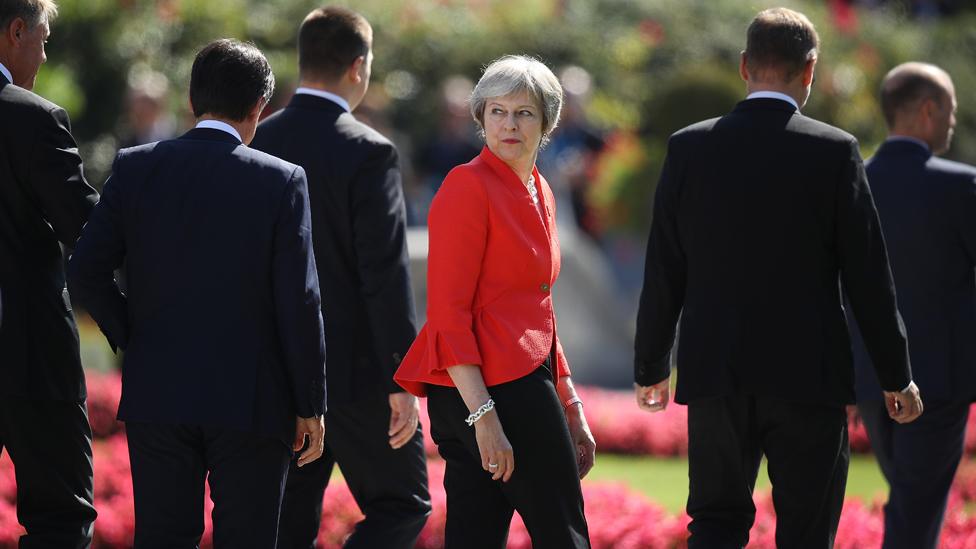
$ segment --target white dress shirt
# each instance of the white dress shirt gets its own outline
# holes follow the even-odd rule
[[[779,92],[771,91],[756,91],[748,95],[746,99],[758,99],[762,98],[777,99],[790,103],[798,111],[801,109],[795,99],[788,95]]]
[[[205,119],[197,123],[195,127],[197,128],[214,129],[223,131],[232,135],[239,141],[243,142],[243,141],[239,133],[233,126],[221,121],[209,119]]]
[[[351,108],[347,100],[340,96],[324,90],[305,87],[300,87],[296,89],[295,94],[306,94],[316,96],[327,99],[337,104],[347,112],[351,112]]]
[[[0,73],[2,73],[10,83],[13,83],[13,80],[12,75],[6,67],[1,63],[0,64]]]

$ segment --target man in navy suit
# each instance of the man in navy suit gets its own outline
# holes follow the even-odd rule
[[[692,125],[672,135],[656,193],[637,328],[635,365],[636,397],[641,408],[651,412],[666,409],[670,395],[671,352],[680,315],[679,374],[674,401],[688,405],[690,548],[746,547],[755,515],[753,491],[763,455],[773,487],[777,547],[789,548],[832,547],[844,500],[849,456],[846,405],[854,402],[854,367],[839,286],[846,290],[865,335],[891,417],[902,424],[913,421],[924,409],[914,382],[881,230],[855,137],[800,113],[810,93],[819,53],[819,36],[806,15],[782,7],[759,12],[750,25],[739,68],[749,94],[727,115]]]
[[[934,157],[948,150],[955,122],[956,98],[951,78],[943,69],[924,63],[905,63],[891,70],[882,83],[881,103],[890,135],[867,165],[866,169],[886,240],[897,293],[897,301],[907,329],[912,368],[918,388],[926,397],[925,413],[913,424],[897,424],[888,417],[870,358],[859,335],[854,340],[858,406],[874,450],[891,490],[886,508],[884,548],[936,548],[947,501],[948,492],[963,451],[964,433],[970,405],[976,395],[976,188],[976,168]]]
[[[351,491],[365,516],[345,543],[346,548],[412,549],[430,511],[423,440],[418,425],[418,400],[393,382],[393,373],[417,334],[408,267],[404,202],[397,149],[389,140],[355,118],[352,113],[364,97],[370,79],[372,28],[363,16],[342,7],[327,7],[311,11],[299,29],[300,86],[288,106],[261,122],[252,146],[302,166],[307,172],[318,275],[324,291],[322,306],[329,338],[329,430],[323,459],[302,469],[291,466],[282,511],[279,548],[314,548],[322,517],[323,496],[335,463],[339,465]]]
[[[30,91],[40,66],[46,59],[44,45],[50,33],[49,24],[58,11],[52,0],[0,0],[0,451],[7,450],[15,467],[17,486],[17,517],[27,532],[20,540],[20,547],[83,548],[91,545],[94,521],[91,434],[86,408],[86,385],[79,352],[78,334],[65,285],[62,246],[73,246],[98,197],[96,191],[87,184],[66,111]]]
[[[136,517],[135,548],[196,548],[203,531],[204,478],[208,478],[214,503],[214,546],[275,548],[281,498],[292,451],[300,449],[307,434],[310,444],[297,460],[301,467],[318,458],[323,451],[325,399],[325,347],[304,169],[247,147],[275,83],[271,68],[257,47],[230,40],[217,40],[198,53],[191,71],[190,102],[199,124],[180,138],[122,150],[68,266],[71,291],[97,322],[113,347],[126,350],[119,418],[126,422],[132,471]],[[128,293],[121,293],[111,273],[124,262]]]

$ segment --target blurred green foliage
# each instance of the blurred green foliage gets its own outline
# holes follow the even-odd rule
[[[476,81],[484,64],[505,53],[530,53],[557,67],[576,64],[591,73],[593,85],[587,113],[591,123],[610,135],[611,146],[594,175],[591,195],[608,230],[643,231],[649,221],[649,207],[668,134],[691,122],[723,114],[745,93],[737,72],[739,52],[744,46],[745,29],[758,8],[784,4],[807,13],[818,27],[823,44],[814,92],[805,113],[846,129],[860,138],[865,156],[874,150],[886,134],[875,96],[881,78],[893,65],[911,59],[938,63],[954,76],[960,100],[956,138],[950,157],[976,164],[976,107],[967,99],[976,85],[976,14],[968,10],[950,18],[916,21],[894,1],[885,8],[857,10],[853,19],[830,12],[826,2],[793,0],[750,2],[731,0],[362,0],[341,2],[366,15],[375,29],[374,87],[386,95],[391,124],[416,144],[432,138],[443,106],[439,83],[457,74]],[[38,79],[37,91],[68,108],[94,184],[103,181],[113,156],[128,80],[140,71],[155,70],[170,78],[170,108],[186,117],[186,91],[193,54],[205,43],[220,36],[251,40],[267,52],[278,79],[281,97],[296,83],[295,34],[304,15],[321,3],[301,0],[59,0],[61,17],[53,24],[48,63]]]

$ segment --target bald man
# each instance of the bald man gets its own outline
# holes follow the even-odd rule
[[[925,402],[925,413],[914,423],[900,425],[890,420],[882,402],[882,392],[859,333],[853,337],[858,405],[874,450],[891,490],[885,510],[885,548],[936,548],[945,511],[948,492],[963,451],[964,433],[970,404],[976,396],[976,214],[976,168],[936,157],[948,150],[955,123],[956,99],[952,80],[946,72],[932,64],[904,63],[890,71],[883,81],[880,98],[890,135],[865,168],[885,235],[900,310],[906,324],[913,375]]]

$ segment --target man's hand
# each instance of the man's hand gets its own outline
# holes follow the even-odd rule
[[[889,416],[895,421],[902,424],[911,422],[918,418],[923,412],[923,404],[917,387],[914,382],[911,382],[906,390],[897,392],[884,392],[885,402]]]
[[[643,410],[650,412],[657,412],[665,410],[670,400],[670,376],[654,385],[647,387],[641,386],[635,383],[635,392],[638,405]]]
[[[391,411],[389,429],[388,433],[390,446],[394,449],[399,449],[409,442],[417,430],[419,423],[419,399],[407,392],[397,392],[389,395],[389,403]]]
[[[299,457],[297,465],[301,467],[317,459],[323,455],[324,449],[324,445],[325,425],[323,416],[307,418],[298,417],[296,421],[296,432],[295,439],[293,443],[293,451],[297,452],[302,448],[305,442],[305,437],[309,436],[309,443],[307,448]]]

